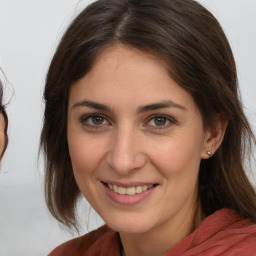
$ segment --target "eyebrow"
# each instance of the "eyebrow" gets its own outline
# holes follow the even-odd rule
[[[93,108],[99,110],[105,111],[108,112],[112,112],[111,108],[104,104],[99,103],[91,101],[90,101],[85,100],[81,101],[77,103],[72,106],[72,109],[79,107],[84,107]]]
[[[168,101],[164,101],[156,103],[154,103],[143,106],[138,107],[137,110],[138,113],[142,113],[159,109],[168,108],[177,108],[183,110],[188,110],[183,106],[178,104],[170,100]],[[85,100],[78,102],[72,106],[72,109],[79,107],[86,107],[95,109],[108,112],[112,112],[111,108],[108,106],[107,105],[91,101]]]
[[[177,108],[183,110],[188,110],[183,106],[178,104],[170,100],[169,101],[165,101],[157,103],[155,103],[139,107],[137,110],[138,113],[142,113],[159,109],[168,108]]]

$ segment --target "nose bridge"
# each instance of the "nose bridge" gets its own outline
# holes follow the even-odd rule
[[[140,137],[137,131],[130,125],[126,124],[119,127],[115,130],[112,141],[108,156],[108,162],[111,167],[117,172],[121,174],[126,175],[135,170],[143,166],[145,162],[145,158],[142,151],[140,147],[138,147],[139,143],[140,143],[139,138]]]

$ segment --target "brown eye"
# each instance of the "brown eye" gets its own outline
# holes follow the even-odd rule
[[[160,114],[156,114],[152,116],[151,117],[146,124],[146,126],[150,127],[152,129],[163,129],[168,128],[172,125],[176,123],[176,121],[171,117],[166,115]]]
[[[158,126],[164,126],[166,124],[167,120],[165,117],[155,117],[154,120],[155,125]]]
[[[105,119],[103,117],[99,116],[93,116],[92,119],[92,123],[95,125],[99,125],[103,124]]]
[[[101,115],[97,114],[92,114],[84,116],[83,116],[80,120],[81,123],[86,126],[92,128],[101,128],[105,126],[105,125],[109,125],[109,123],[105,117]]]

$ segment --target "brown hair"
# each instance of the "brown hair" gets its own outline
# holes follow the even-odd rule
[[[1,160],[7,147],[8,141],[7,129],[8,127],[8,119],[7,114],[5,110],[5,105],[3,105],[3,86],[1,80],[0,81],[0,112],[3,116],[5,121],[4,136],[5,136],[4,147],[2,153],[0,155],[0,160]],[[1,72],[1,68],[0,70]]]
[[[199,190],[203,211],[208,215],[219,209],[226,207],[232,208],[245,217],[256,223],[256,197],[255,192],[247,178],[243,166],[243,161],[251,150],[251,145],[255,140],[249,124],[243,112],[238,93],[236,68],[232,52],[227,39],[220,25],[210,12],[193,0],[99,0],[88,6],[71,24],[64,35],[58,47],[50,65],[45,85],[44,98],[46,103],[43,128],[41,136],[41,146],[44,150],[46,167],[45,180],[45,190],[47,205],[53,216],[62,223],[68,226],[75,225],[75,207],[80,193],[74,178],[67,142],[67,107],[69,91],[72,84],[89,72],[94,63],[95,59],[104,48],[115,43],[123,44],[152,54],[164,60],[170,72],[170,76],[192,95],[201,113],[206,128],[211,126],[217,114],[223,113],[228,120],[228,126],[222,144],[213,157],[208,160],[202,160],[199,175]]]

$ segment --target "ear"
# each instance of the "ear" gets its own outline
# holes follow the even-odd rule
[[[205,133],[204,143],[203,146],[201,155],[201,159],[207,159],[211,157],[217,150],[220,146],[223,140],[228,123],[227,119],[222,115],[221,114],[215,119],[214,124],[214,125],[208,129],[207,130]]]

